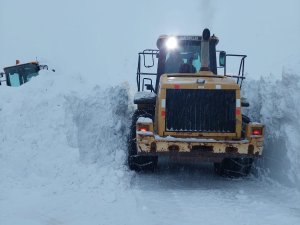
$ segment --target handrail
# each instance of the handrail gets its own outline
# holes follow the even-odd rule
[[[224,72],[224,76],[229,77],[236,78],[237,80],[237,84],[241,85],[240,86],[240,88],[242,88],[242,84],[244,79],[246,79],[246,77],[244,75],[245,59],[247,56],[248,55],[238,54],[227,54],[226,52],[225,57],[225,66],[223,67],[217,67],[219,68],[223,68]],[[237,75],[228,75],[226,74],[227,64],[227,57],[241,57],[240,65],[239,66],[239,70]],[[219,52],[221,51],[216,51]]]
[[[157,76],[157,73],[153,73],[142,71],[142,66],[141,66],[142,64],[144,68],[148,69],[154,67],[155,63],[155,57],[159,54],[159,50],[155,49],[146,49],[143,51],[138,53],[138,64],[136,76],[137,76],[136,78],[138,90],[139,92],[141,89],[141,76]],[[147,64],[146,56],[148,55],[151,55],[151,59],[149,64]],[[150,77],[151,82],[152,84],[152,80]],[[143,65],[142,63],[143,60]],[[142,88],[143,90],[143,87]]]

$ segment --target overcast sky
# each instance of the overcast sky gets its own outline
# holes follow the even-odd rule
[[[161,34],[201,34],[203,29],[207,27],[221,39],[218,48],[231,53],[242,53],[247,54],[246,70],[248,76],[255,77],[272,73],[277,76],[281,74],[282,67],[291,62],[300,62],[300,0],[270,1],[254,0],[249,1],[237,0],[186,0],[182,1],[174,0],[133,0],[121,1],[111,0],[106,2],[97,0],[25,0],[0,0],[0,66],[2,67],[14,64],[16,59],[26,62],[36,58],[63,72],[77,73],[87,77],[96,77],[95,82],[113,83],[119,80],[127,80],[134,84],[137,59],[137,52],[146,48],[155,48],[157,37]]]

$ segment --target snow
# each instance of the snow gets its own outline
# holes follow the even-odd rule
[[[168,84],[172,84],[176,85],[177,83],[177,85],[184,84],[193,84],[197,82],[197,80],[195,79],[185,80],[177,81],[179,80],[168,79]]]
[[[149,131],[137,131],[136,134],[146,136],[153,136],[153,132]]]
[[[149,124],[153,123],[153,122],[151,118],[143,117],[139,117],[137,121],[137,123],[145,123]]]
[[[224,141],[219,141],[214,139],[210,139],[192,138],[178,138],[170,136],[163,137],[156,135],[155,136],[155,140],[160,141],[164,141],[181,142],[191,142],[208,143],[224,143]],[[231,144],[238,143],[249,143],[249,141],[248,140],[234,141],[227,140],[226,143],[233,143]]]
[[[74,1],[70,2],[54,0],[41,2],[34,0],[21,1],[0,0],[0,26],[3,31],[0,36],[0,66],[10,65],[19,59],[23,62],[31,61],[37,57],[40,62],[56,69],[56,73],[45,73],[19,88],[0,87],[0,225],[47,225],[68,224],[72,225],[155,224],[240,224],[289,225],[300,224],[300,174],[299,139],[300,135],[299,82],[300,77],[299,36],[299,0],[277,1],[213,1],[203,0],[177,1],[169,0],[135,1]],[[200,34],[204,27],[208,27],[221,39],[217,49],[233,53],[244,53],[248,55],[245,68],[248,73],[244,88],[250,104],[247,114],[254,120],[266,124],[266,139],[263,159],[257,162],[250,177],[241,179],[228,179],[214,175],[212,165],[195,165],[167,164],[162,160],[156,174],[146,173],[136,174],[126,168],[126,139],[133,110],[133,94],[136,90],[136,74],[137,52],[146,48],[155,48],[156,39],[161,33],[176,34]],[[236,68],[229,68],[227,72],[236,72]]]
[[[250,107],[248,111],[249,116],[254,120],[259,121],[266,125],[266,139],[264,153],[264,159],[262,163],[265,170],[272,178],[277,180],[280,182],[296,187],[300,190],[300,144],[299,140],[300,134],[300,78],[299,74],[283,71],[281,79],[274,79],[274,76],[263,77],[259,80],[255,81],[254,80],[248,81],[244,87],[244,91],[247,96],[250,103]]]
[[[91,202],[96,199],[105,206],[110,202],[113,202],[127,185],[127,175],[124,163],[126,155],[125,148],[128,120],[131,113],[128,92],[128,87],[125,83],[118,86],[103,88],[96,86],[91,89],[79,80],[70,79],[67,87],[61,83],[63,75],[59,74],[49,74],[45,73],[19,88],[2,87],[0,91],[1,95],[0,110],[1,117],[0,178],[0,224],[54,224],[65,218],[55,219],[47,218],[46,214],[57,212],[57,216],[66,214],[67,219],[70,212],[75,222],[77,217],[73,215],[76,204],[85,211],[85,206],[81,204],[78,196],[85,195]],[[71,204],[70,211],[66,212]]]
[[[156,94],[153,92],[142,91],[140,92],[135,93],[134,97],[134,101],[139,101],[143,100],[156,98]]]
[[[257,171],[265,170],[271,172],[255,173],[247,179],[227,179],[215,175],[211,164],[189,165],[160,163],[158,171],[154,174],[137,174],[128,170],[126,166],[126,138],[128,133],[129,119],[133,111],[132,99],[130,95],[130,89],[127,84],[121,84],[111,87],[101,87],[88,82],[83,77],[47,72],[19,88],[1,87],[0,92],[1,97],[0,108],[1,119],[0,174],[0,225],[33,224],[96,224],[190,224],[229,224],[233,221],[238,224],[298,224],[300,220],[300,194],[296,187],[298,163],[296,159],[298,147],[298,121],[287,119],[286,110],[294,112],[289,114],[290,119],[298,115],[297,93],[298,84],[278,81],[270,84],[268,78],[261,81],[249,81],[248,89],[253,84],[261,83],[258,94],[267,93],[256,98],[255,94],[248,96],[254,109],[248,113],[253,114],[258,110],[261,115],[260,119],[270,127],[267,138],[265,162],[256,164]],[[290,142],[284,142],[280,153],[277,149],[270,149],[269,144],[284,138]],[[287,174],[288,183],[273,176],[276,168]],[[292,75],[284,74],[285,79],[297,78]],[[264,107],[253,100],[268,103]],[[282,130],[271,135],[273,128]],[[269,110],[274,111],[273,106],[278,110],[269,116]],[[292,129],[293,135],[287,135]],[[272,95],[275,90],[278,96]],[[285,163],[278,163],[279,159]]]

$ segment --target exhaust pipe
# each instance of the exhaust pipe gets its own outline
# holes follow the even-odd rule
[[[210,63],[209,45],[210,35],[210,30],[206,28],[203,31],[201,45],[201,66],[200,71],[210,71],[209,67]]]

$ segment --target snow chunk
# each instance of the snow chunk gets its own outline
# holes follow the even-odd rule
[[[153,132],[149,131],[137,131],[135,132],[139,135],[148,136],[153,136]]]
[[[149,124],[153,123],[153,122],[151,118],[143,117],[139,117],[137,121],[137,123],[142,123],[146,124],[144,123]]]
[[[177,142],[188,142],[205,143],[224,143],[225,141],[219,141],[214,139],[210,139],[192,138],[178,138],[170,136],[164,137],[160,137],[162,136],[155,135],[155,140],[160,141]],[[246,140],[241,140],[243,141],[226,141],[227,144],[228,143],[232,143],[230,144],[239,143],[247,143],[250,141]]]
[[[137,92],[134,97],[135,100],[141,99],[154,98],[156,97],[156,94],[153,92],[149,92],[144,91],[140,92]]]
[[[134,97],[134,103],[137,104],[144,103],[144,104],[146,103],[151,104],[155,104],[156,96],[157,95],[153,92],[149,92],[144,91],[140,92],[137,92]]]

